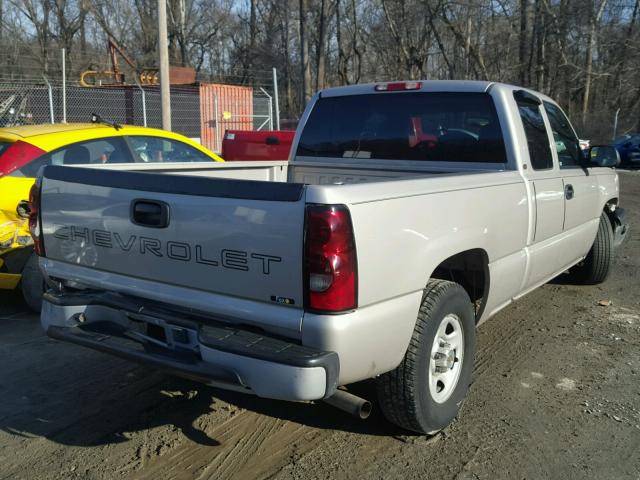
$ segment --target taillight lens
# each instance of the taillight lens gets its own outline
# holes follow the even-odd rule
[[[356,252],[351,219],[348,209],[343,205],[309,205],[306,210],[305,261],[306,309],[320,312],[335,313],[354,309],[357,305],[357,265]]]
[[[34,242],[34,251],[39,256],[44,256],[44,248],[42,231],[42,227],[40,219],[40,196],[41,188],[40,181],[39,179],[31,186],[29,197],[29,220],[28,218],[29,229]]]
[[[0,176],[7,175],[35,159],[47,152],[35,146],[23,141],[18,140],[9,146],[0,157]]]

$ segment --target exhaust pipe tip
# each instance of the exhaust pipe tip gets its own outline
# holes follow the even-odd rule
[[[358,414],[359,418],[363,420],[368,418],[370,415],[372,411],[372,405],[370,401],[364,400],[361,406]]]
[[[370,416],[372,409],[372,404],[367,400],[343,390],[338,390],[330,397],[324,400],[324,402],[363,420],[366,419]]]

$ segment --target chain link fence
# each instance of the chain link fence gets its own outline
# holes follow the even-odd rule
[[[90,122],[93,113],[99,114],[102,118],[123,124],[162,128],[161,102],[159,86],[134,84],[81,86],[78,76],[62,80],[60,75],[55,78],[33,74],[20,78],[0,78],[0,127],[65,122]],[[265,72],[259,72],[250,76],[224,75],[201,76],[194,85],[171,85],[172,130],[196,140],[216,152],[220,152],[224,132],[228,129],[251,130],[273,130],[277,124],[274,86],[275,71],[272,77]]]

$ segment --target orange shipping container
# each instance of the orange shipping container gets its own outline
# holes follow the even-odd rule
[[[201,141],[202,145],[215,152],[221,152],[223,135],[226,130],[253,130],[253,87],[200,83]]]

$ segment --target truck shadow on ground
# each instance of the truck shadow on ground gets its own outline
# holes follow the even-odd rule
[[[368,420],[363,421],[323,403],[309,404],[262,399],[251,395],[221,390],[133,364],[105,354],[48,339],[41,331],[37,315],[28,312],[19,303],[3,301],[0,305],[0,384],[0,431],[23,438],[43,437],[60,444],[82,446],[104,445],[128,441],[132,433],[164,426],[180,430],[189,440],[201,445],[217,446],[221,443],[215,437],[216,423],[229,420],[228,410],[239,410],[322,430],[339,430],[371,435],[404,435],[408,434],[386,422],[375,403],[375,389],[372,382],[364,382],[353,387],[353,392],[374,402],[374,412]],[[204,424],[212,436],[199,427]]]

